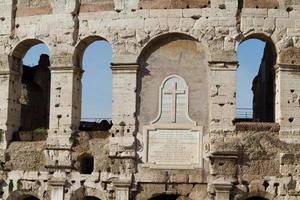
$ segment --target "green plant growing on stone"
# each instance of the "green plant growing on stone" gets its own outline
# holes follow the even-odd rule
[[[73,145],[71,146],[75,146],[79,143],[78,139],[78,135],[79,136],[77,131],[73,132],[72,132],[69,138],[69,142]]]
[[[23,186],[21,179],[20,178],[17,182],[17,190],[21,190]]]
[[[38,128],[33,130],[33,134],[35,134],[46,135],[48,130],[47,129],[42,127],[43,128]]]
[[[8,183],[8,188],[9,192],[12,192],[14,187],[13,180],[10,180],[9,185]]]

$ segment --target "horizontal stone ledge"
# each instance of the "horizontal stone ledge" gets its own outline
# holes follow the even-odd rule
[[[293,72],[300,72],[300,64],[296,64],[284,63],[280,63],[274,68],[278,71],[282,71]]]
[[[135,63],[112,63],[110,68],[111,68],[113,73],[119,72],[132,73],[136,73],[136,72],[139,67],[139,65]]]
[[[83,71],[80,67],[74,66],[53,66],[55,67],[50,66],[49,69],[51,72],[62,71],[74,71],[83,72]]]

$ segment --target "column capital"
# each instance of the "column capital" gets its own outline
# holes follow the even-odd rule
[[[222,193],[222,192],[226,193],[230,193],[229,192],[231,189],[233,184],[231,182],[224,180],[220,180],[218,179],[214,182],[213,183],[214,187],[216,191]]]
[[[71,72],[83,74],[82,73],[85,71],[80,68],[75,66],[50,66],[49,69],[51,72],[51,73],[55,72],[53,73],[66,72]]]
[[[56,187],[64,187],[66,183],[66,180],[60,179],[58,178],[54,178],[48,181],[49,185]]]
[[[129,188],[131,185],[131,181],[129,180],[117,180],[112,182],[115,187],[118,188]]]
[[[274,67],[276,72],[280,71],[293,72],[300,72],[300,65],[293,64],[278,63],[278,64],[274,66],[276,67]]]
[[[239,65],[240,64],[236,61],[232,62],[209,62],[209,67],[211,71],[236,71]]]
[[[136,73],[136,72],[139,67],[140,66],[136,63],[111,63],[111,68],[113,73],[119,72]]]

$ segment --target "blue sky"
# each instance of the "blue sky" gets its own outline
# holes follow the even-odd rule
[[[238,55],[239,67],[237,71],[237,108],[248,108],[252,109],[252,104],[253,96],[251,88],[252,88],[252,82],[254,78],[257,74],[262,60],[265,44],[265,42],[255,39],[250,39],[240,44],[238,48]]]
[[[112,96],[112,76],[110,66],[112,59],[112,50],[110,44],[104,41],[96,41],[86,48],[83,58],[83,66],[84,72],[82,80],[83,93],[82,94],[82,118],[111,118]],[[257,75],[263,54],[265,43],[259,40],[254,39],[250,39],[241,44],[238,49],[238,60],[240,65],[237,72],[237,108],[252,108],[252,103],[253,95],[251,90],[253,78]],[[47,47],[45,44],[40,44],[31,48],[24,57],[23,62],[26,65],[33,66],[37,65],[40,54],[47,54],[51,56]]]

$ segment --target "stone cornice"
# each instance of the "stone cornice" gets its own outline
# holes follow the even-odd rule
[[[128,73],[136,73],[136,72],[139,67],[140,66],[136,63],[111,63],[111,69],[113,73],[123,72]]]
[[[275,68],[276,71],[280,71],[293,72],[300,72],[300,65],[290,64],[280,63],[276,65]]]

